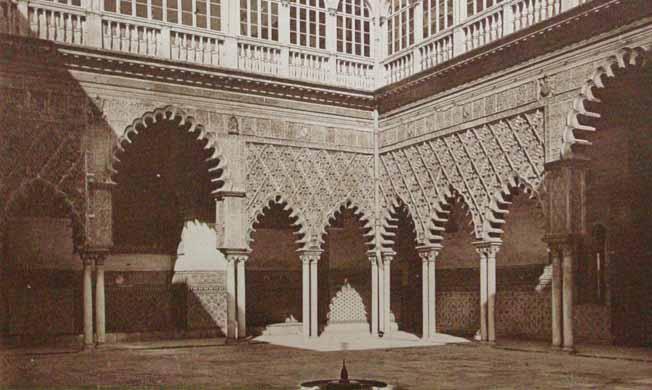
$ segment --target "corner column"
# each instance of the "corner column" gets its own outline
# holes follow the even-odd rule
[[[378,317],[378,313],[379,309],[378,304],[379,299],[378,294],[379,293],[378,266],[376,252],[374,251],[369,251],[367,254],[369,260],[371,264],[371,284],[372,282],[371,291],[372,302],[371,313],[371,333],[377,336],[379,328]]]
[[[95,298],[96,302],[95,310],[96,330],[96,343],[98,346],[106,342],[106,331],[105,308],[105,294],[104,271],[104,264],[106,255],[98,255],[95,260],[96,270],[96,294]]]
[[[561,269],[561,260],[559,251],[556,246],[551,246],[552,262],[552,275],[551,298],[552,313],[551,317],[552,321],[552,345],[557,348],[561,348],[562,342],[562,292]]]
[[[495,326],[496,279],[496,255],[499,250],[501,245],[501,241],[497,240],[495,241],[483,241],[474,243],[476,250],[480,256],[480,286],[481,320],[481,341],[495,342],[496,335]]]
[[[302,288],[303,294],[303,316],[302,321],[304,336],[309,337],[318,337],[318,274],[318,262],[321,255],[322,251],[318,250],[312,251],[300,251],[300,257],[302,262],[303,280]]]
[[[562,311],[563,317],[563,350],[570,352],[574,351],[573,328],[573,297],[574,283],[573,260],[573,256],[572,245],[561,245],[562,259],[563,260],[562,267],[563,276],[562,277],[562,286],[563,292],[562,301],[563,307]]]
[[[84,333],[83,332],[84,339],[83,341],[85,349],[93,346],[93,308],[92,285],[92,269],[94,261],[94,257],[87,254],[82,254],[83,268],[83,288],[82,292],[83,296],[83,325]]]
[[[442,246],[425,246],[417,248],[417,250],[422,262],[422,339],[428,339],[434,337],[436,332],[436,259]]]
[[[227,333],[227,337],[238,339],[246,337],[247,333],[246,322],[246,297],[245,264],[249,256],[249,251],[242,249],[227,249],[223,250],[227,263],[227,314],[228,320]]]

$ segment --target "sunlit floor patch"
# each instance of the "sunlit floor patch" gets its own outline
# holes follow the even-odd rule
[[[311,339],[306,338],[302,335],[267,335],[254,338],[254,341],[267,343],[275,345],[318,351],[366,350],[372,349],[402,348],[447,345],[453,343],[465,343],[469,342],[467,339],[439,333],[430,339],[424,340],[412,334],[400,331],[396,331],[381,337],[375,336],[368,333],[347,333],[327,334]]]

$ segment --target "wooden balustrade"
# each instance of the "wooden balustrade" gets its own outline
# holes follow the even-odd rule
[[[591,0],[512,0],[501,2],[469,18],[456,25],[413,45],[381,62],[378,69],[372,59],[304,48],[246,37],[227,35],[219,31],[175,25],[162,21],[126,16],[110,12],[90,12],[87,1],[77,0],[56,1],[38,0],[0,0],[0,33],[32,36],[68,45],[84,45],[110,50],[211,66],[222,66],[250,72],[334,85],[355,89],[372,90],[385,84],[397,82],[415,73],[441,64],[461,54],[498,40],[507,34],[527,28]]]

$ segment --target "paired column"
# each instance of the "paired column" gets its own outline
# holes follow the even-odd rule
[[[552,346],[571,352],[574,350],[573,307],[574,277],[573,252],[571,243],[551,244],[552,267]]]
[[[106,342],[106,322],[104,270],[104,264],[107,254],[104,250],[101,252],[84,252],[80,254],[83,264],[83,280],[82,284],[83,306],[83,325],[84,347],[87,348],[97,344],[98,346]],[[95,316],[93,316],[93,293],[92,278],[94,265],[96,270],[95,303]],[[95,318],[95,327],[92,319]]]
[[[426,339],[434,337],[436,333],[436,276],[435,272],[436,262],[436,258],[442,246],[425,246],[416,248],[422,261],[422,338]]]
[[[227,291],[227,337],[236,339],[246,337],[246,284],[245,275],[246,277],[245,264],[249,255],[248,251],[244,250],[224,250],[227,263],[227,279],[226,283]]]
[[[491,242],[482,242],[476,243],[476,249],[480,256],[480,297],[481,325],[480,329],[482,341],[495,342],[495,312],[496,290],[496,255],[500,248],[500,241],[493,241]]]
[[[303,301],[302,320],[303,332],[305,337],[318,337],[318,262],[322,252],[320,251],[300,251],[300,257],[302,264],[302,293]]]

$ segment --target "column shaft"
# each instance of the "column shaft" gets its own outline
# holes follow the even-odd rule
[[[435,261],[430,260],[432,261],[428,261],[428,303],[429,311],[428,309],[429,323],[429,336],[434,337],[436,330],[436,306],[435,273]]]
[[[318,260],[314,259],[310,261],[310,337],[318,337],[318,274],[317,270]]]
[[[241,338],[246,337],[247,330],[246,329],[246,296],[245,265],[245,261],[239,260],[237,263],[237,296],[236,300],[237,304],[238,335]]]
[[[430,337],[430,318],[429,311],[430,313],[429,280],[429,269],[428,262],[425,258],[422,262],[422,274],[421,278],[422,286],[422,338],[426,338]]]
[[[106,339],[105,304],[105,294],[104,271],[104,267],[103,260],[97,260],[96,265],[96,310],[95,314],[96,326],[96,343],[101,344],[105,343]]]
[[[391,316],[390,314],[391,310],[390,305],[391,307],[391,260],[384,260],[384,278],[385,282],[384,297],[384,310],[384,333],[391,333]]]
[[[552,345],[556,347],[561,347],[562,343],[562,305],[561,260],[558,251],[553,250],[552,255],[552,284],[551,288],[552,312]]]
[[[305,338],[310,336],[310,264],[309,260],[303,259],[302,262],[302,317],[303,334]]]
[[[379,260],[378,271],[378,281],[379,286],[378,303],[379,311],[378,309],[379,332],[386,332],[385,325],[385,312],[384,308],[385,304],[384,305],[385,299],[385,286],[384,267],[381,260]]]
[[[563,269],[562,284],[563,292],[562,296],[563,308],[563,346],[564,350],[573,350],[574,346],[573,333],[573,290],[574,286],[573,269],[573,263],[572,252],[569,246],[563,249]]]
[[[231,338],[235,338],[236,334],[237,311],[236,302],[236,269],[235,260],[227,258],[227,272],[226,276],[227,300],[227,337]]]
[[[372,297],[371,320],[371,331],[375,336],[378,332],[379,325],[378,322],[378,310],[379,312],[378,303],[378,267],[377,262],[374,257],[371,261],[371,268],[372,290]]]
[[[488,341],[488,329],[487,318],[488,300],[487,277],[487,259],[484,253],[480,253],[480,323],[481,341]]]
[[[83,317],[84,339],[84,346],[90,346],[93,344],[93,311],[92,284],[92,260],[84,260],[83,277]]]
[[[496,254],[494,250],[489,250],[487,261],[487,296],[488,294],[487,331],[488,341],[494,342],[496,338],[495,336],[496,332],[495,327],[495,311],[496,289]]]

